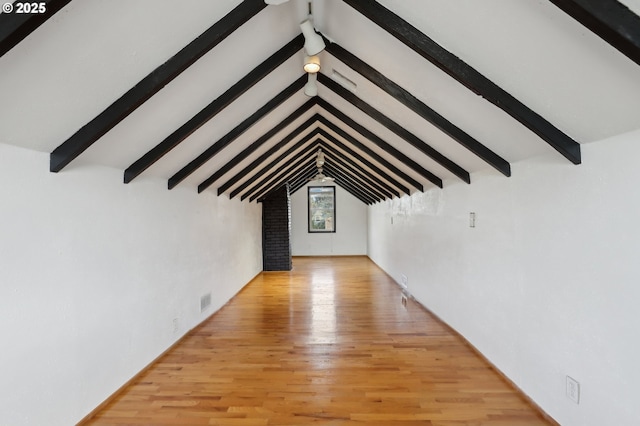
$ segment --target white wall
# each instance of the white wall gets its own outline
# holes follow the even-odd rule
[[[184,334],[220,307],[261,270],[261,209],[256,204],[242,203],[209,193],[198,195],[194,188],[166,189],[166,181],[143,179],[128,185],[122,184],[122,171],[100,167],[70,166],[59,174],[48,173],[49,155],[0,144],[0,300],[2,348],[0,358],[3,373],[0,382],[0,425],[69,425],[77,422]],[[212,293],[212,306],[200,313],[200,297],[208,292]]]
[[[330,255],[367,255],[367,205],[362,202],[340,187],[336,185],[336,233],[308,233],[308,222],[307,185],[296,192],[291,197],[292,235],[292,255],[297,256]]]
[[[575,167],[556,154],[512,165],[513,177],[505,178],[492,172],[472,176],[472,185],[448,183],[443,190],[435,189],[369,208],[369,256],[399,282],[401,274],[407,275],[409,291],[424,305],[462,334],[550,415],[564,426],[613,425],[640,425],[639,391],[640,327],[640,269],[637,262],[640,249],[640,199],[638,163],[640,156],[640,130],[604,141],[583,146],[583,164]],[[581,383],[581,399],[578,406],[565,396],[565,378],[567,374]],[[477,213],[476,228],[469,228],[469,212]]]

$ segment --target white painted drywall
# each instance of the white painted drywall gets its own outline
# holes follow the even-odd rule
[[[308,194],[307,185],[296,192],[291,196],[291,210],[292,232],[291,243],[293,256],[336,255],[367,255],[367,205],[340,187],[336,185],[336,233],[308,233],[308,227],[307,198]]]
[[[463,335],[551,416],[564,426],[640,425],[639,397],[640,321],[638,306],[640,299],[640,271],[638,260],[640,249],[640,197],[637,160],[640,156],[640,130],[606,140],[582,146],[583,164],[575,167],[556,154],[512,164],[513,176],[507,179],[492,172],[472,175],[472,185],[446,183],[443,190],[436,189],[380,204],[369,208],[369,256],[400,283],[402,273],[408,276],[408,290],[422,303]],[[581,388],[580,404],[576,404],[565,396],[565,379],[568,375],[579,381]],[[469,227],[469,212],[476,212],[476,228]]]
[[[177,188],[168,192],[162,181],[144,179],[128,185],[122,184],[122,171],[99,166],[85,167],[72,166],[57,175],[48,172],[48,154],[0,144],[0,311],[3,318],[0,322],[2,379],[0,383],[0,425],[69,425],[77,422],[184,334],[224,304],[261,270],[261,210],[259,205],[239,202],[210,194],[199,194],[192,188]],[[210,292],[212,297],[211,307],[200,313],[200,296]]]

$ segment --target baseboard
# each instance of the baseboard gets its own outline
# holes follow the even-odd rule
[[[323,257],[328,258],[332,258],[357,257],[369,257],[365,254],[348,254],[342,255],[336,254],[332,254],[330,255],[293,255],[292,258],[321,258]]]
[[[182,341],[196,332],[206,322],[213,317],[232,301],[235,297],[245,290],[256,278],[262,274],[262,270],[245,284],[239,291],[217,310],[205,318],[199,323],[188,331],[175,342],[144,367],[130,379],[127,381],[88,414],[77,423],[76,426],[82,426],[94,417],[112,402],[116,400],[123,391],[137,380],[153,366],[157,362],[179,345]]]
[[[523,397],[540,415],[544,420],[548,422],[553,426],[560,426],[560,424],[549,415],[530,397],[521,389],[505,374],[479,350],[465,337],[414,297],[405,289],[389,274],[379,265],[367,255],[367,258],[396,284],[403,293],[408,294],[412,301],[419,307],[445,325],[450,332],[460,337],[460,338],[477,356],[483,360],[500,376],[502,380]]]

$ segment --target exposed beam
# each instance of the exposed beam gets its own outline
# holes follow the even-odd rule
[[[172,57],[149,74],[92,120],[54,150],[50,156],[50,170],[55,173],[60,171],[105,134],[186,69],[218,44],[239,27],[266,7],[264,0],[245,0],[239,5]]]
[[[382,194],[378,194],[368,187],[362,184],[336,165],[330,161],[326,161],[324,170],[331,177],[338,178],[349,185],[357,192],[361,195],[366,197],[375,202],[379,202],[386,198]]]
[[[224,148],[240,136],[257,122],[284,102],[301,89],[308,80],[305,74],[296,80],[272,99],[243,121],[188,164],[171,177],[168,182],[168,188],[172,189],[179,183],[212,158]]]
[[[128,183],[156,162],[216,115],[252,87],[303,47],[304,37],[300,34],[264,61],[189,120],[126,169],[124,175],[124,183]]]
[[[316,121],[326,121],[328,120],[317,113],[308,120],[282,139],[282,140],[240,171],[217,189],[219,196],[246,176],[254,172],[260,165],[277,152]],[[232,168],[243,160],[256,149],[252,145],[239,154],[209,178],[199,185],[198,190],[201,192],[212,183]],[[409,194],[410,190],[351,149],[345,147],[343,151],[349,151],[351,155],[381,176],[397,188]],[[320,128],[315,134],[321,134],[330,140],[335,140],[335,138]],[[250,182],[245,181],[238,189],[242,191],[248,186]],[[255,141],[262,145],[267,138],[261,137],[262,141]],[[399,196],[399,193],[389,187],[389,190]],[[283,127],[281,124],[275,127],[279,130]],[[356,146],[364,146],[358,142],[355,141]],[[296,119],[301,114],[294,113]],[[406,177],[412,179],[404,174],[400,178]],[[353,138],[347,135],[348,141]],[[415,185],[421,185],[416,180]],[[315,103],[315,99],[308,101]],[[233,197],[238,194],[234,194],[229,195]],[[289,119],[291,116],[286,120],[289,125]]]
[[[71,1],[72,0],[41,0],[35,3],[24,1],[10,3],[5,1],[4,5],[11,5],[12,12],[3,11],[0,15],[0,58],[9,51]],[[23,6],[22,12],[24,12],[28,6],[30,11],[35,6],[38,13],[19,13],[18,8]]]
[[[633,61],[640,66],[640,17],[634,13],[626,6],[615,0],[549,0],[554,4]]]
[[[349,161],[341,156],[340,152],[327,142],[323,142],[322,148],[326,155],[330,156],[332,160],[341,166],[362,181],[366,182],[387,198],[393,198],[394,195],[399,197],[400,193],[389,185],[384,183],[378,178],[358,164]]]
[[[500,172],[506,176],[511,176],[510,164],[504,159],[468,134],[393,81],[336,43],[328,42],[325,50],[383,90],[388,94],[426,120]]]
[[[325,139],[339,143],[334,137],[323,130],[316,128],[314,132],[309,133],[298,142],[286,150],[274,159],[270,159],[268,164],[257,171],[254,171],[269,158],[274,154],[283,149],[285,144],[290,142],[297,135],[318,120],[321,116],[316,114],[300,126],[279,143],[263,155],[246,167],[234,177],[234,183],[246,177],[251,173],[250,179],[247,179],[230,193],[230,198],[233,198],[242,192],[251,184],[270,170],[274,166],[296,151],[310,140],[318,135],[322,135]],[[368,174],[368,179],[362,179],[371,181],[373,186],[380,192],[392,199],[393,194],[399,197],[399,192],[385,184],[388,189],[381,187],[382,182],[376,183],[377,179],[361,167],[358,169]],[[338,154],[327,146],[325,141],[322,146],[326,151],[330,152],[335,156],[334,160],[341,162],[347,167],[351,167],[344,161],[340,159]],[[360,172],[352,172],[356,175]]]
[[[316,105],[315,99],[311,99],[304,104],[270,130],[260,137],[248,147],[233,158],[198,186],[198,192],[202,192],[229,171],[239,164],[267,141],[281,131]],[[217,190],[217,194],[220,195],[229,188],[239,181],[243,175],[251,171],[267,158],[272,155],[307,128],[315,120],[309,119],[304,123],[286,136],[278,143],[246,167],[239,173],[230,179]]]
[[[236,188],[230,193],[230,198],[233,198],[244,190],[254,181],[259,178],[271,168],[302,147],[314,138],[316,135],[309,133],[292,146],[286,150],[277,157],[269,161],[267,165],[257,171],[254,170],[260,165],[256,164],[250,171],[256,171],[252,174],[250,179],[247,180]],[[242,176],[246,176],[245,172]],[[289,139],[287,143],[291,140]]]
[[[465,182],[470,184],[470,176],[468,172],[427,144],[419,138],[391,119],[365,102],[353,93],[322,73],[318,73],[318,81],[325,86],[362,111],[370,117],[386,127],[414,147],[426,155],[451,172]],[[425,177],[435,184],[441,183],[440,179],[430,172]]]
[[[271,155],[260,158],[261,161],[257,161],[246,167],[244,171],[238,174],[238,180],[245,177],[252,172],[250,179],[247,179],[230,193],[230,198],[233,198],[242,192],[249,186],[275,166],[300,148],[313,138],[320,134],[330,141],[335,138],[322,129],[318,129],[308,134],[295,144],[283,152],[275,158],[269,160],[268,164],[257,171],[254,171]],[[376,178],[369,174],[369,178],[364,180],[369,180],[371,185],[376,187],[376,191],[380,192],[382,196],[387,196],[392,199],[392,192],[399,196],[398,192],[392,189],[386,190],[376,183]],[[341,160],[336,152],[327,147],[326,142],[321,145],[327,152],[331,152],[336,162],[342,162],[347,167],[351,167],[345,161]],[[317,120],[319,116],[315,116],[298,128],[298,130],[303,130]],[[252,189],[260,188],[266,181],[262,181]],[[361,172],[353,171],[351,173],[357,176]],[[283,149],[281,145],[276,151]],[[265,179],[269,180],[274,174]],[[286,141],[290,141],[289,137]]]
[[[381,201],[387,198],[387,197],[373,189],[369,184],[361,181],[355,176],[337,164],[337,162],[327,159],[323,167],[323,173],[331,177],[339,177],[349,184],[359,193],[370,198],[375,202]]]
[[[250,196],[250,202],[257,199],[260,200],[266,198],[273,191],[280,187],[285,183],[296,179],[303,174],[307,174],[310,169],[315,176],[315,160],[311,159],[304,164],[300,164],[293,169],[289,168],[287,172],[283,171],[272,181],[272,183],[258,192],[252,191],[253,196]]]
[[[533,111],[469,65],[448,51],[397,15],[384,7],[376,1],[342,0],[372,21],[475,93],[480,95],[510,115],[539,136],[574,164],[580,164],[581,160],[580,145],[545,119]]]
[[[283,185],[288,184],[290,188],[290,195],[294,192],[293,188],[298,188],[302,187],[308,183],[310,178],[316,174],[316,168],[312,163],[311,165],[295,174],[268,191],[264,196],[259,198],[257,202],[260,202],[282,187]]]
[[[307,160],[312,159],[305,164],[314,164],[317,150],[322,146],[320,139],[309,145],[301,152],[297,154],[298,160],[293,159],[287,163],[277,166],[286,156],[281,156],[278,160],[274,160],[271,164],[264,167],[257,175],[261,176],[268,171],[272,172],[255,184],[241,196],[241,201],[251,196],[250,202],[259,197],[265,192],[268,191],[274,186],[281,182],[284,176],[297,168]],[[370,199],[370,201],[379,201],[385,197],[381,194],[374,193],[375,191],[368,187],[368,184],[362,185],[357,183],[355,179],[338,166],[332,166],[332,160],[327,158],[325,162],[326,170],[340,177],[346,185],[349,185],[352,190],[360,193],[364,197]],[[230,194],[232,199],[240,191],[236,190]],[[253,176],[251,182],[254,182],[257,177]]]
[[[290,195],[291,195],[304,186],[308,183],[308,179],[314,175],[315,175],[315,168],[312,166],[306,173],[300,174],[286,183],[288,183],[290,188]],[[268,195],[272,194],[276,190],[280,188],[278,187],[271,190],[264,196],[258,199],[258,202],[262,202]]]
[[[290,195],[292,195],[300,189],[306,186],[310,182],[308,179],[315,175],[315,171],[313,167],[310,172],[300,175],[292,181],[290,183]],[[359,194],[349,189],[341,183],[340,178],[333,181],[335,185],[340,187],[365,204],[369,205],[373,204],[373,201],[369,201]],[[258,199],[258,202],[262,202],[269,195],[279,189],[285,182],[276,187],[272,189],[264,196]]]
[[[364,203],[368,205],[372,205],[379,201],[372,198],[360,192],[355,188],[348,182],[341,177],[335,174],[330,173],[326,174],[334,179],[333,183],[337,186],[339,186],[347,192]]]
[[[281,179],[292,171],[301,166],[306,167],[310,164],[315,164],[315,157],[314,146],[309,149],[306,149],[302,155],[296,160],[288,164],[284,169],[280,168],[273,171],[255,184],[241,195],[241,201],[251,196],[250,202],[252,201],[267,191]]]
[[[304,187],[309,182],[307,178],[313,176],[314,172],[312,171],[310,175],[302,178],[295,181],[290,184],[290,196],[296,192],[300,189]],[[365,204],[370,205],[374,203],[368,201],[362,197],[358,194],[355,194],[348,190],[342,185],[337,181],[335,181],[336,186],[339,186],[346,191]],[[263,197],[257,201],[260,202],[266,197]]]
[[[336,173],[326,173],[326,175],[335,178],[334,182],[339,184],[347,191],[367,204],[375,202],[377,197],[369,194],[351,183],[349,179]],[[257,194],[251,196],[250,201],[257,199],[260,200],[266,198],[268,193],[280,187],[285,183],[291,180],[291,178],[283,178],[287,173],[294,174],[290,170],[293,166],[286,171],[281,172],[279,176],[274,179],[272,184],[262,188]],[[315,159],[310,160],[312,161],[306,163],[302,170],[306,170],[310,165],[315,170]],[[311,147],[311,156],[314,157],[317,146]],[[251,192],[247,192],[242,197],[244,200]],[[304,184],[310,182],[307,177],[307,181],[302,183]],[[263,186],[261,185],[256,185],[256,187]],[[265,196],[261,196],[264,192]],[[313,172],[312,176],[316,174]]]
[[[328,112],[388,153],[407,166],[433,182],[437,186],[442,188],[442,181],[417,163],[364,127],[323,99],[319,99],[318,104]],[[352,144],[358,147],[361,151],[366,152],[368,156],[374,159],[380,164],[422,192],[423,188],[421,184],[393,165],[376,153],[327,119],[322,122],[333,131],[337,133]]]
[[[396,188],[409,195],[410,193],[409,189],[395,179],[377,166],[346,145],[341,142],[335,137],[324,130],[320,128],[319,133],[327,139],[330,143],[351,156],[366,166]],[[380,180],[380,185],[385,185],[389,190],[393,192],[398,196],[400,196],[398,192],[392,189],[384,182]],[[336,126],[331,123],[335,129],[341,130]],[[354,162],[355,167],[359,165]],[[349,136],[346,132],[342,132],[348,136]],[[397,176],[401,179],[403,177]],[[323,124],[327,125],[326,122]]]

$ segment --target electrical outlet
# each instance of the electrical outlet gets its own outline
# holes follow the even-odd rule
[[[566,396],[579,405],[580,393],[580,384],[574,379],[569,376],[566,376]]]
[[[402,274],[401,275],[401,285],[406,289],[408,286],[408,277],[406,275]]]
[[[173,334],[177,334],[179,331],[180,327],[180,323],[179,318],[174,318],[173,321]]]
[[[471,228],[475,228],[476,226],[476,213],[474,212],[470,212],[469,217],[469,225]]]

